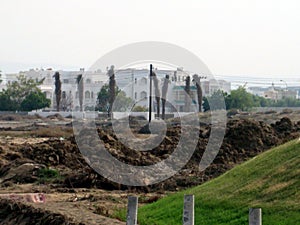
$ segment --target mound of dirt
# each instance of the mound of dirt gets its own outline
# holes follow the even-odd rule
[[[17,167],[15,162],[12,162],[12,163],[2,167],[0,171],[1,176],[0,181],[0,183],[5,183],[13,181],[15,182],[30,183],[37,181],[38,177],[37,177],[39,169],[46,168],[46,166],[44,165],[32,163],[25,163],[18,165]]]
[[[47,116],[48,119],[56,119],[61,121],[65,120],[64,117],[57,113],[52,115]]]
[[[211,165],[204,171],[199,171],[199,163],[207,145],[211,127],[203,124],[197,128],[183,127],[183,129],[198,129],[199,133],[198,143],[195,152],[186,166],[174,176],[158,184],[145,187],[137,187],[133,189],[144,191],[168,190],[172,191],[200,184],[215,177],[227,171],[236,165],[274,146],[276,146],[299,136],[300,132],[300,123],[293,123],[289,118],[285,117],[273,124],[268,124],[250,119],[233,119],[228,121],[224,141],[218,154]],[[2,161],[0,171],[1,186],[9,181],[4,179],[8,175],[7,168],[18,168],[26,162],[41,165],[49,166],[59,171],[62,177],[61,181],[54,181],[59,187],[76,188],[88,188],[95,187],[110,190],[129,189],[133,188],[114,183],[99,175],[90,167],[88,163],[106,163],[101,161],[101,151],[96,152],[89,145],[97,146],[97,140],[89,139],[88,130],[84,130],[85,134],[82,141],[86,142],[85,149],[85,156],[88,155],[88,160],[83,156],[78,148],[74,137],[62,140],[56,139],[48,140],[41,143],[14,145],[9,146],[9,150],[10,158],[7,150],[0,150],[0,161]],[[115,134],[112,129],[111,124],[107,124],[98,127],[98,133],[106,148],[115,158],[122,162],[137,166],[143,166],[152,165],[165,159],[171,155],[178,144],[181,133],[181,127],[177,124],[173,123],[167,126],[166,136],[162,139],[161,144],[150,151],[136,151],[124,145]],[[10,176],[9,182],[13,182],[26,183],[35,181],[31,170],[28,170],[28,178],[26,175],[18,176]],[[142,124],[137,121],[133,122],[137,126]],[[138,130],[133,127],[132,130]]]
[[[9,113],[7,114],[1,114],[0,117],[0,121],[21,121],[26,119],[29,120],[42,119],[42,117],[37,114],[33,115],[16,114],[13,114]]]
[[[17,202],[6,199],[0,199],[0,224],[7,225],[14,225],[18,224],[27,225],[37,224],[62,225],[80,225],[80,223],[74,222],[70,219],[60,214],[54,213],[33,207],[29,205],[26,205],[20,202]]]

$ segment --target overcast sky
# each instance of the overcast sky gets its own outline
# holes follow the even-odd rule
[[[17,72],[21,69],[27,70],[29,66],[55,66],[59,69],[89,67],[102,55],[122,45],[140,41],[160,41],[173,43],[191,51],[201,58],[213,73],[239,76],[244,75],[274,77],[280,78],[284,75],[299,80],[300,68],[300,0],[248,0],[226,0],[165,1],[153,0],[149,1],[133,0],[108,1],[92,0],[1,0],[0,7],[0,69],[4,72]]]

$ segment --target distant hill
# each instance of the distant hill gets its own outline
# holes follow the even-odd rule
[[[265,152],[254,158],[236,167],[223,175],[204,184],[169,196],[139,209],[139,224],[144,225],[171,225],[182,224],[183,198],[184,194],[195,194],[195,224],[218,225],[235,225],[248,224],[248,207],[261,207],[263,216],[263,225],[293,225],[300,224],[300,138]]]

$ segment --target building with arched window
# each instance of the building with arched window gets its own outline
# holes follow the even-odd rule
[[[146,91],[142,91],[140,94],[140,99],[146,99],[147,97],[147,92]]]
[[[85,99],[90,99],[90,92],[89,91],[85,91]]]
[[[19,74],[5,74],[5,82],[2,86],[9,82],[13,82],[17,76],[21,74],[34,79],[38,79],[45,78],[44,82],[40,87],[42,91],[46,94],[47,98],[51,99],[51,105],[52,109],[55,109],[56,103],[55,88],[53,75],[56,71],[60,73],[62,96],[63,103],[61,104],[62,110],[79,110],[79,94],[76,79],[79,74],[82,74],[84,79],[83,106],[84,109],[91,109],[96,105],[98,93],[100,92],[102,86],[109,83],[109,79],[106,72],[96,71],[85,71],[81,69],[78,71],[57,71],[50,69],[45,70],[41,69],[31,69],[31,70],[18,73]],[[123,69],[115,70],[115,77],[118,88],[125,92],[126,96],[132,99],[137,104],[148,107],[149,103],[150,84],[149,73],[149,69],[135,69],[129,68],[127,69]],[[154,70],[158,80],[158,84],[161,90],[166,74],[170,77],[170,82],[167,94],[167,100],[173,104],[168,110],[174,110],[183,111],[185,98],[184,91],[185,80],[189,73],[180,68],[176,70]],[[220,89],[228,93],[231,91],[231,83],[223,80],[207,79],[200,82],[204,96],[210,95],[215,91]],[[191,88],[193,104],[197,104],[195,85],[191,81]],[[153,96],[155,90],[153,85]],[[155,99],[153,103],[155,107]]]
[[[8,82],[12,82],[17,80],[17,76],[22,75],[35,79],[40,79],[45,78],[43,83],[40,88],[47,98],[51,100],[51,108],[56,110],[56,101],[54,80],[53,76],[56,72],[60,72],[61,88],[61,110],[74,110],[79,109],[79,97],[78,86],[76,82],[76,79],[79,74],[83,74],[84,78],[84,108],[88,107],[91,108],[95,106],[97,99],[96,95],[100,90],[102,86],[107,79],[107,75],[99,70],[94,72],[86,71],[82,69],[75,71],[66,71],[60,70],[58,71],[50,69],[43,70],[45,69],[31,69],[28,71],[23,71],[19,73],[13,74],[9,74],[5,77]],[[6,84],[3,85],[5,89]]]

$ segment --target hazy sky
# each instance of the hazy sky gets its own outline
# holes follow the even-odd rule
[[[133,0],[108,1],[91,0],[1,0],[0,7],[0,68],[4,72],[16,72],[20,69],[27,69],[32,65],[38,67],[47,65],[68,68],[89,67],[103,54],[125,44],[141,41],[161,41],[173,43],[191,51],[200,57],[213,73],[238,76],[245,75],[258,75],[280,79],[283,75],[300,81],[300,0],[284,0],[280,1],[272,0],[213,0],[178,1],[154,0],[149,1]]]

